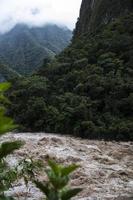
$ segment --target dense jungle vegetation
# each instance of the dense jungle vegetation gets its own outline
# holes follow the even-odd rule
[[[96,32],[95,34],[89,34],[89,33],[73,39],[72,44],[55,59],[51,61],[45,59],[43,65],[37,73],[27,78],[21,78],[11,81],[13,82],[13,86],[8,95],[11,102],[11,106],[8,111],[8,114],[14,118],[16,123],[21,124],[21,130],[30,131],[42,131],[55,133],[70,134],[84,138],[94,139],[117,140],[133,140],[133,13],[117,18],[117,19]]]

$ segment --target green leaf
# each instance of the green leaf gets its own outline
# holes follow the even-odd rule
[[[5,142],[1,144],[0,149],[0,160],[7,156],[8,155],[12,153],[13,153],[13,151],[18,149],[25,143],[21,141],[15,141],[13,142]]]
[[[34,183],[39,190],[40,188],[41,193],[42,191],[47,197],[49,194],[49,189],[48,185],[44,185],[44,184],[38,181],[34,181]]]
[[[47,200],[59,200],[59,196],[58,191],[53,191],[55,190],[51,189],[48,197]]]
[[[62,191],[61,198],[61,200],[68,200],[75,196],[80,192],[83,190],[80,188],[76,188],[74,189],[73,189]]]
[[[49,160],[48,163],[51,168],[55,174],[56,175],[58,175],[60,171],[60,167],[57,163],[52,160]]]
[[[70,165],[70,166],[62,168],[61,170],[61,174],[62,176],[66,176],[73,172],[78,168],[80,167],[77,165]]]

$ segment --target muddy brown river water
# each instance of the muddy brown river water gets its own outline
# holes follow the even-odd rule
[[[1,141],[12,140],[20,139],[25,141],[25,145],[19,150],[15,151],[13,155],[8,156],[7,159],[8,163],[12,166],[16,165],[18,161],[26,157],[32,157],[35,159],[39,159],[45,162],[48,157],[55,159],[58,162],[65,165],[73,163],[76,163],[80,165],[80,168],[72,175],[70,184],[75,187],[82,187],[83,191],[74,199],[79,200],[133,200],[133,142],[111,142],[97,141],[83,140],[79,138],[73,138],[68,136],[64,136],[42,133],[9,133],[1,138]],[[24,186],[23,181],[15,183],[13,187],[9,192],[11,194],[18,200],[40,200],[44,199],[43,195],[30,183],[28,189]]]

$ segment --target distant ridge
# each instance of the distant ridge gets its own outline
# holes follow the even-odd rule
[[[28,74],[32,72],[42,65],[44,58],[51,57],[53,57],[60,52],[68,45],[70,41],[72,36],[72,32],[69,29],[55,25],[46,25],[43,27],[33,27],[31,28],[26,25],[22,24],[17,24],[12,30],[5,34],[0,35],[0,61],[3,61],[2,62],[21,74]]]

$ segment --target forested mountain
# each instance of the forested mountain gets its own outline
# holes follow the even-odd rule
[[[30,28],[26,25],[22,24],[18,24],[9,32],[2,35],[0,35],[0,62],[4,63],[6,65],[21,74],[28,74],[32,72],[40,66],[42,65],[44,59],[49,57],[53,57],[64,49],[69,43],[72,36],[72,32],[68,29],[64,27],[59,27],[56,25],[46,25],[43,27],[36,27]]]
[[[104,139],[133,140],[133,54],[133,2],[130,0],[105,0],[83,0],[79,17],[72,42],[65,50],[52,61],[44,64],[37,74],[30,77],[15,81],[12,89],[10,92],[9,97],[12,103],[12,107],[9,111],[10,115],[26,130],[39,131],[54,132],[66,134],[70,134],[86,138],[97,139]]]

